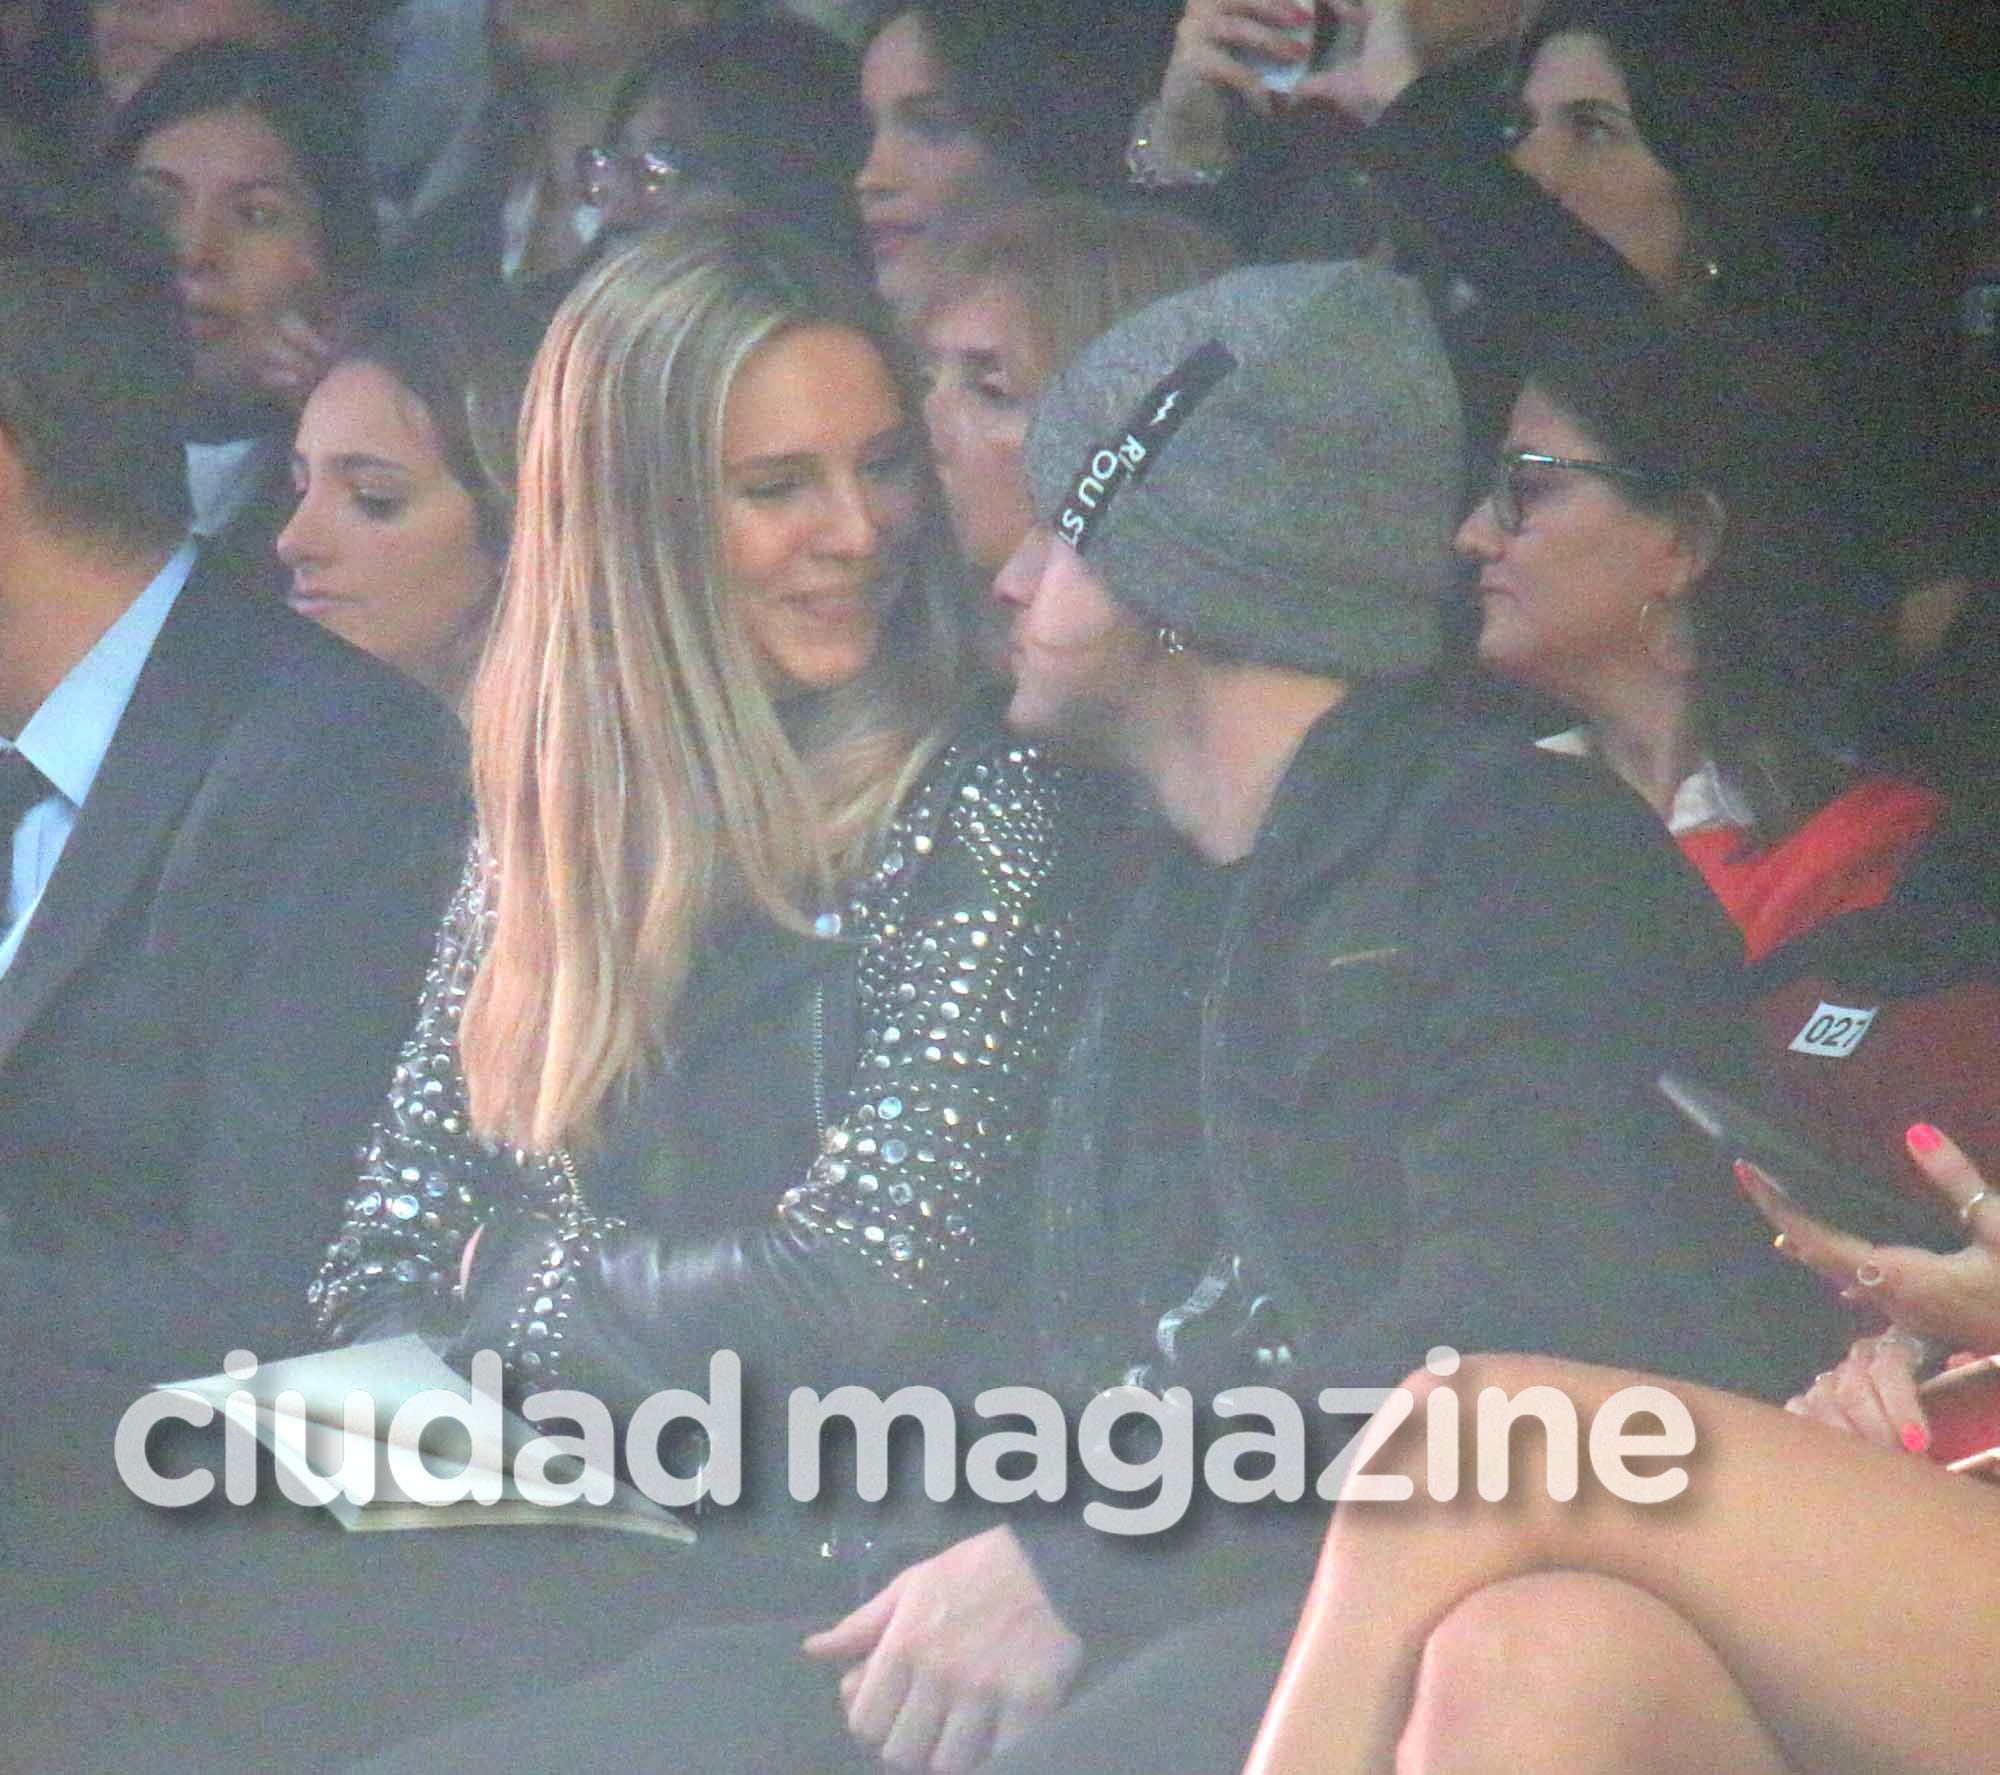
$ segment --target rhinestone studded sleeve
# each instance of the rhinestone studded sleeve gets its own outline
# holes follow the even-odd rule
[[[464,1244],[476,1225],[502,1207],[560,1218],[568,1185],[556,1161],[494,1146],[471,1134],[457,1046],[458,1022],[491,924],[486,872],[476,846],[441,926],[412,1033],[401,1051],[384,1109],[361,1152],[358,1184],[348,1200],[340,1230],[308,1292],[317,1334],[325,1342],[448,1323],[453,1315],[450,1291]]]
[[[1004,743],[948,749],[904,808],[877,868],[821,929],[863,943],[858,990],[859,1058],[846,1111],[829,1127],[805,1179],[783,1193],[778,1212],[792,1227],[851,1247],[926,1301],[944,1302],[973,1260],[999,1170],[1033,1150],[1042,1107],[1042,1052],[1068,956],[1069,936],[1042,890],[1054,866],[1059,824],[1051,770],[1030,748]]]

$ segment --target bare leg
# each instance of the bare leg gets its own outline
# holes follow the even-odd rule
[[[1714,1653],[1682,1617],[1645,1592],[1606,1577],[1561,1572],[1511,1579],[1477,1592],[1450,1612],[1428,1639],[1396,1765],[1399,1775],[1680,1775],[1691,1769],[1729,1770],[1730,1775],[1790,1775],[1789,1769]]]
[[[1676,1383],[1700,1434],[1686,1494],[1669,1505],[1627,1506],[1584,1477],[1574,1502],[1549,1500],[1537,1433],[1518,1435],[1509,1499],[1485,1504],[1465,1484],[1455,1504],[1427,1502],[1423,1413],[1370,1462],[1370,1471],[1411,1476],[1420,1501],[1343,1505],[1336,1514],[1301,1624],[1247,1775],[1384,1775],[1394,1768],[1429,1639],[1463,1601],[1511,1578],[1557,1570],[1602,1574],[1645,1593],[1679,1616],[1709,1648],[1785,1758],[1820,1775],[1955,1775],[2000,1747],[2000,1687],[1967,1678],[2000,1650],[2000,1493],[1744,1399]],[[1511,1395],[1532,1384],[1554,1385],[1570,1397],[1585,1428],[1608,1395],[1645,1377],[1530,1357],[1471,1359],[1450,1384],[1466,1407],[1486,1385]],[[1421,1397],[1442,1384],[1426,1375],[1405,1383]]]

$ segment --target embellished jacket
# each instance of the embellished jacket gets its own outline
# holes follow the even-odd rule
[[[665,1063],[621,1105],[601,1149],[578,1155],[497,1147],[471,1133],[455,1036],[494,913],[477,851],[443,926],[421,1005],[340,1229],[310,1290],[320,1336],[329,1343],[423,1328],[502,1352],[513,1387],[583,1387],[616,1410],[663,1386],[696,1384],[712,1351],[725,1347],[789,1385],[837,1365],[839,1380],[865,1380],[881,1366],[935,1359],[935,1345],[993,1283],[992,1256],[1012,1244],[1070,981],[1080,975],[1089,913],[1073,779],[1024,746],[986,734],[947,745],[900,810],[875,866],[805,939],[746,913],[720,926],[683,994]],[[484,1226],[469,1302],[452,1291],[465,1241]]]

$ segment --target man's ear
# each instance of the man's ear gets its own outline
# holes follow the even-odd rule
[[[8,523],[31,502],[32,480],[25,462],[8,427],[0,420],[0,523]]]
[[[1714,493],[1706,489],[1693,489],[1675,503],[1674,518],[1678,542],[1687,559],[1688,571],[1687,585],[1691,587],[1706,575],[1719,557],[1727,536],[1729,520],[1726,507]]]

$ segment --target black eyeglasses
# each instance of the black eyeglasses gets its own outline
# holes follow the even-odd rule
[[[657,197],[676,184],[705,177],[712,171],[708,159],[661,138],[636,151],[592,145],[577,151],[577,174],[586,202],[598,206],[621,185],[644,197]]]
[[[1534,471],[1553,470],[1588,473],[1639,489],[1658,490],[1666,485],[1664,478],[1650,471],[1601,460],[1568,458],[1534,451],[1504,452],[1487,496],[1496,523],[1507,535],[1519,535],[1525,526],[1527,513],[1540,497]]]

